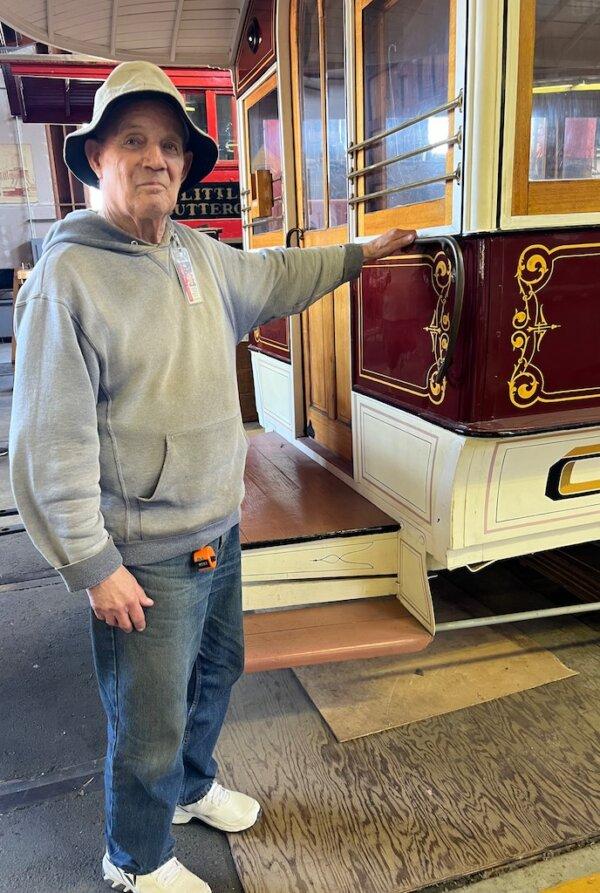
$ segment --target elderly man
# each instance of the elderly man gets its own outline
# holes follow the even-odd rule
[[[243,831],[257,820],[260,805],[251,797],[220,787],[213,752],[226,712],[231,688],[244,667],[238,522],[247,442],[240,417],[235,370],[235,346],[250,329],[271,319],[296,313],[359,272],[364,258],[379,258],[410,244],[416,234],[394,230],[366,245],[241,252],[170,220],[180,190],[195,184],[213,168],[218,148],[189,118],[180,94],[160,69],[144,61],[119,64],[96,94],[93,121],[68,137],[64,157],[76,177],[102,190],[103,209],[76,211],[54,225],[46,240],[44,254],[21,291],[16,310],[18,349],[10,440],[11,478],[17,505],[33,543],[62,576],[70,592],[86,589],[91,606],[91,636],[101,698],[108,718],[108,747],[105,767],[106,851],[103,861],[103,878],[123,891],[209,892],[209,886],[175,859],[170,825],[197,819],[225,831]],[[208,546],[207,569],[200,571],[193,556]]]

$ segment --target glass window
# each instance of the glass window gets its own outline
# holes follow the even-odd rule
[[[344,61],[344,9],[342,0],[325,0],[324,6],[326,29],[325,39],[326,43],[325,59],[326,63],[328,178],[329,191],[329,227],[346,224],[347,220],[347,142]]]
[[[207,133],[207,123],[206,96],[204,91],[196,91],[194,92],[188,92],[184,93],[184,97],[187,111],[193,123]]]
[[[324,142],[322,120],[319,25],[318,8],[316,0],[305,0],[300,6],[299,77],[301,100],[301,129],[303,172],[304,212],[305,226],[310,229],[322,229],[325,225],[324,200],[323,153]]]
[[[254,225],[252,230],[255,235],[263,233],[276,231],[282,228],[282,185],[281,150],[279,134],[278,105],[277,90],[273,90],[249,108],[248,117],[250,172],[262,169],[269,169],[273,178],[273,192],[274,204],[271,216]]]
[[[533,69],[533,92],[529,168],[529,180],[600,179],[600,0],[565,0],[557,10],[555,0],[537,0],[535,18],[535,47]]]
[[[362,28],[364,52],[363,66],[365,117],[365,139],[447,102],[449,87],[448,63],[450,34],[449,0],[374,0],[364,9]],[[444,144],[431,150],[418,152],[410,158],[379,169],[365,176],[365,192],[369,193],[443,175],[447,172],[448,146]],[[388,137],[365,151],[365,166],[444,140],[448,136],[449,116],[447,112],[413,125]],[[444,198],[446,183],[441,182],[403,191],[366,202],[366,211],[371,212]]]
[[[232,96],[223,94],[216,94],[218,134],[219,159],[223,161],[229,161],[237,159],[237,138],[235,128],[235,116],[234,99]]]

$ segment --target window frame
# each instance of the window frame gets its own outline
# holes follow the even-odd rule
[[[219,144],[219,121],[217,95],[226,95],[230,100],[231,105],[232,123],[235,149],[233,159],[218,159],[219,167],[233,168],[237,168],[240,160],[238,124],[237,120],[235,96],[233,92],[223,89],[216,89],[212,92],[214,99],[215,141]]]
[[[530,181],[529,176],[533,73],[535,45],[535,22],[536,0],[508,0],[507,33],[507,56],[504,123],[504,148],[502,162],[502,206],[500,223],[502,229],[532,228],[536,226],[600,224],[600,179],[585,179]]]
[[[281,227],[275,230],[264,233],[255,234],[252,227],[245,227],[244,231],[246,235],[248,248],[256,248],[280,246],[284,241],[285,203],[285,193],[283,189],[283,154],[284,150],[281,132],[281,100],[279,86],[276,72],[273,72],[262,81],[240,100],[243,124],[243,138],[244,150],[243,154],[244,180],[244,190],[249,189],[251,179],[249,138],[250,140],[249,115],[249,110],[271,92],[277,91],[278,114],[280,145],[282,156],[282,216]],[[249,201],[248,194],[241,193],[242,206],[247,205]],[[242,214],[242,225],[250,222],[246,215]]]
[[[411,227],[432,235],[444,233],[460,232],[462,211],[463,154],[462,147],[464,139],[450,148],[446,155],[446,171],[450,173],[458,167],[461,172],[459,180],[448,180],[443,198],[366,213],[364,202],[354,205],[356,233],[358,237],[373,236],[383,232],[391,227]],[[466,41],[466,8],[464,0],[447,0],[449,7],[448,101],[454,100],[464,88]],[[363,45],[363,11],[375,0],[355,0],[354,16],[355,40],[355,56],[354,61],[355,81],[356,143],[362,142],[365,138],[364,70]],[[453,134],[464,130],[464,103],[449,112],[449,133]],[[355,196],[365,195],[365,176],[356,178]],[[365,150],[356,153],[355,168],[362,168],[365,164]]]

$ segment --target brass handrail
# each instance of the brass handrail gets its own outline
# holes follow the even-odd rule
[[[398,186],[385,189],[348,199],[348,204],[353,205],[361,203],[390,194],[396,193],[444,181],[460,180],[461,174],[460,163],[455,170],[451,173],[412,182]]]
[[[371,145],[375,142],[380,141],[415,124],[448,110],[461,107],[463,99],[462,89],[456,98],[427,112],[425,112],[406,120],[395,126],[379,133],[367,139],[355,144],[351,143],[348,149],[348,154],[353,154]]]
[[[353,179],[389,165],[427,152],[444,145],[452,146],[461,143],[461,133],[460,130],[452,136],[434,143],[428,144],[405,153],[390,157],[378,162],[351,172],[348,175],[348,179]]]

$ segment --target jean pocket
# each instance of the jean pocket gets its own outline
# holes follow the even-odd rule
[[[240,417],[237,415],[208,425],[187,431],[167,434],[164,461],[154,490],[149,497],[138,497],[140,508],[142,538],[170,536],[201,529],[229,516],[237,510],[243,496],[243,478],[247,441]]]

